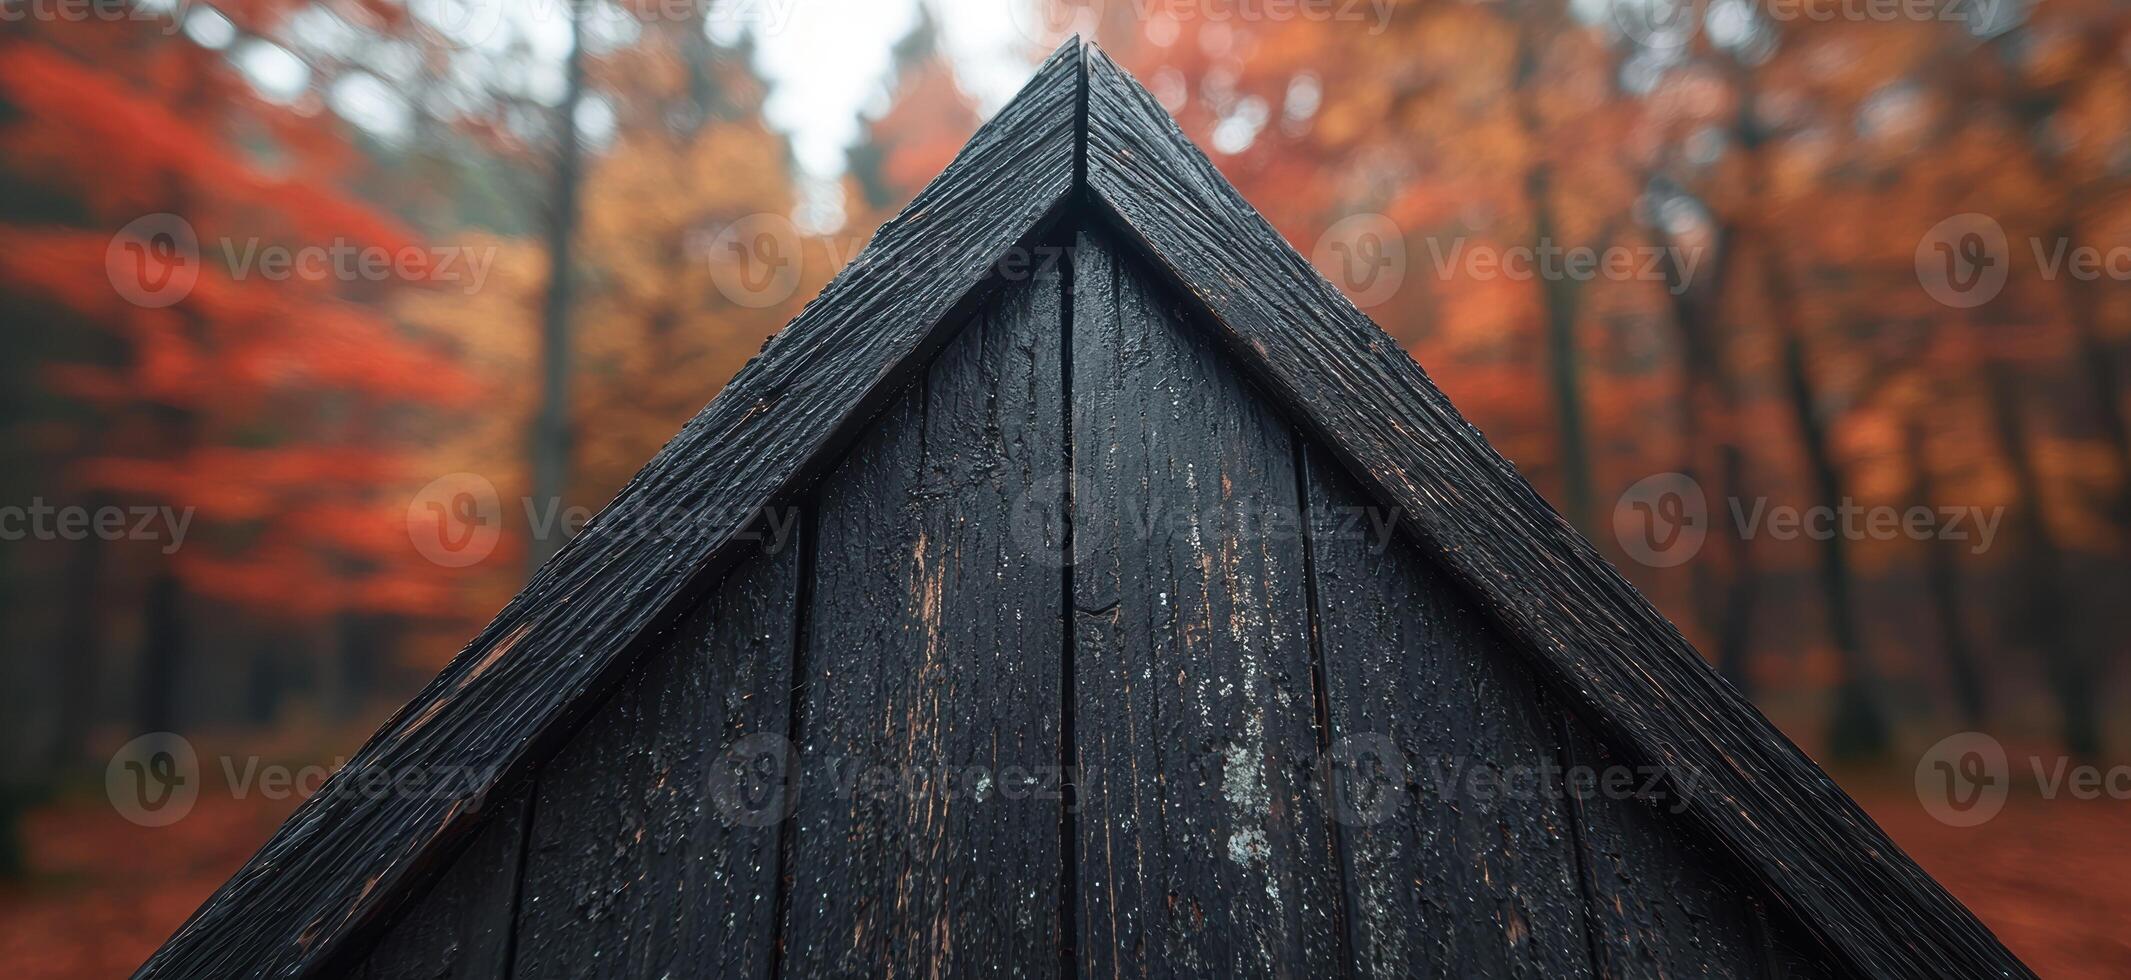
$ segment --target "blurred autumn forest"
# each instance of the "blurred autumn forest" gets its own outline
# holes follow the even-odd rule
[[[1714,0],[1664,23],[1665,0],[1519,0],[1290,6],[1117,0],[1035,10],[1021,21],[1093,36],[1157,94],[1249,200],[1421,362],[1471,421],[1792,736],[1825,761],[1906,772],[1920,746],[1962,729],[2096,759],[2121,749],[2131,568],[2131,300],[2122,272],[2082,278],[2047,263],[2053,249],[2131,250],[2131,7],[2095,0],[1924,3],[1921,17],[1798,17],[1798,5]],[[156,730],[311,762],[346,753],[484,623],[563,536],[518,500],[596,509],[956,151],[985,114],[938,39],[952,5],[923,5],[840,176],[841,227],[787,221],[810,195],[786,136],[766,123],[753,26],[715,30],[725,4],[557,0],[524,19],[390,0],[96,0],[71,17],[11,6],[0,35],[0,504],[190,514],[182,539],[19,534],[0,553],[6,739],[0,741],[0,868],[36,880],[41,839],[71,800],[94,799],[114,748]],[[1730,504],[1955,509],[2001,515],[1993,539],[1742,534]],[[1644,562],[1620,543],[1616,500],[1645,477],[1688,475],[1708,497],[1709,541],[1685,564]],[[2009,241],[2005,287],[1979,306],[1943,303],[1921,275],[1932,230],[1968,212],[1990,216]],[[436,482],[472,475],[500,502],[500,538],[469,563],[421,547]],[[243,262],[254,246],[453,256],[389,275],[269,275]],[[1514,275],[1466,256],[1577,247],[1637,256],[1623,275]],[[1390,289],[1338,267],[1361,244],[1403,255]],[[224,875],[274,823],[227,820]],[[167,932],[213,880],[134,918]],[[171,215],[198,244],[176,256],[144,244]],[[189,284],[172,303],[132,288],[176,275]],[[1016,45],[1032,66],[1052,40],[1033,30]]]

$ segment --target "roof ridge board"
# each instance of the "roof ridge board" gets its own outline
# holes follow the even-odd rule
[[[1207,314],[1234,355],[1379,498],[1400,507],[1410,518],[1402,523],[1476,595],[1558,691],[1609,737],[1671,772],[1687,793],[1692,818],[1842,956],[1875,976],[2032,976],[1983,924],[1914,863],[1827,775],[1716,673],[1665,617],[1540,497],[1441,393],[1402,347],[1326,281],[1227,181],[1145,88],[1092,44],[1087,46],[1086,193],[1100,213]]]
[[[699,586],[703,571],[741,546],[741,533],[762,507],[802,482],[916,361],[938,346],[989,280],[995,260],[1041,235],[1076,198],[1073,162],[1080,141],[1081,45],[1073,38],[1049,56],[1028,85],[976,134],[950,164],[690,421],[419,695],[409,702],[135,973],[143,978],[243,975],[306,976],[328,970],[350,935],[372,928],[469,833],[489,792],[521,769],[590,698],[612,687],[639,651],[635,641]],[[464,765],[485,778],[466,792],[432,799],[374,797],[359,791],[370,774]]]

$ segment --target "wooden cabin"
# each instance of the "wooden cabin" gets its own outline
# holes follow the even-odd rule
[[[1213,169],[1145,90],[1091,46],[1065,45],[929,187],[401,712],[141,969],[141,977],[335,976],[409,978],[953,976],[2023,976],[2026,969],[1743,698],[1468,425],[1405,352],[1313,271]]]

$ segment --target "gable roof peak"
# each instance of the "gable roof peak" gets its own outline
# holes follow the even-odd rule
[[[680,615],[746,550],[749,529],[765,507],[804,491],[983,299],[997,259],[1074,221],[1101,222],[1194,305],[1223,348],[1372,493],[1401,516],[1400,527],[1458,581],[1554,691],[1605,738],[1665,772],[1684,798],[1687,816],[1859,972],[1879,976],[2030,976],[2023,965],[1896,846],[1818,767],[1709,667],[1673,626],[1550,507],[1454,408],[1401,346],[1345,299],[1242,198],[1148,92],[1096,47],[1069,37],[939,175],[572,540],[538,570],[523,591],[167,941],[137,976],[318,975],[389,914],[474,830],[486,802],[566,736],[574,719],[618,684],[642,646],[635,639]],[[491,775],[456,795],[378,795],[348,790],[432,766]]]

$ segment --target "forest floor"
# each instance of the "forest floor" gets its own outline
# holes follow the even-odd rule
[[[17,980],[100,980],[129,974],[260,844],[293,808],[293,801],[203,793],[191,815],[171,826],[149,831],[127,822],[102,798],[78,798],[33,811],[26,820],[30,874],[0,887],[0,961]],[[2016,796],[1996,818],[1978,828],[1948,828],[1928,815],[1902,781],[1851,777],[1844,782],[1892,836],[2044,978],[2131,975],[2131,886],[2131,802],[2045,800]]]
[[[1905,784],[1885,790],[1852,786],[1844,784],[1898,844],[1991,928],[2033,970],[2043,978],[2131,977],[2131,845],[2131,802],[2106,799],[2088,801],[2015,794],[1991,821],[1975,828],[1951,828],[1928,814]]]

